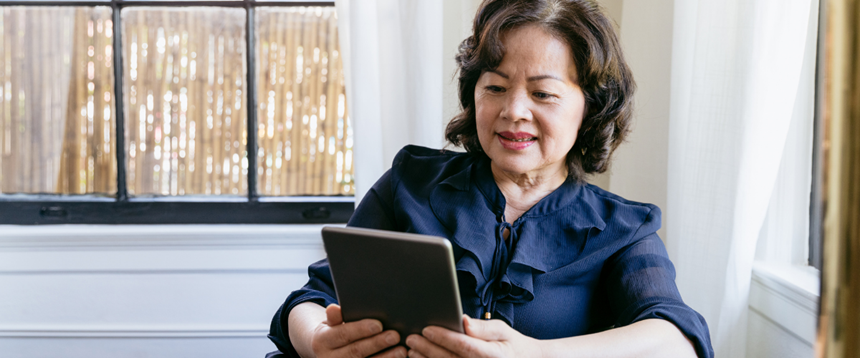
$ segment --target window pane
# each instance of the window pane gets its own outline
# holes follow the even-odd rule
[[[259,7],[256,14],[257,43],[258,129],[258,189],[261,195],[318,195],[353,194],[352,131],[347,109],[341,59],[339,52],[336,13],[334,7]]]
[[[115,123],[111,9],[107,7],[1,7],[0,18],[0,191],[7,193],[111,194],[116,192]]]
[[[208,194],[247,195],[246,117],[245,10],[228,8],[129,8],[122,10],[125,102],[128,167],[128,190],[131,195],[175,195]]]

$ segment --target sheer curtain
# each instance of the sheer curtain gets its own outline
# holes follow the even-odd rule
[[[355,167],[356,203],[390,165],[395,153],[407,143],[439,148],[443,145],[442,90],[443,86],[442,61],[442,2],[437,0],[338,0],[336,3],[347,86],[347,101],[355,130]]]
[[[716,1],[675,1],[668,177],[668,210],[672,214],[667,223],[668,249],[678,273],[676,281],[686,302],[701,313],[709,323],[713,344],[718,357],[744,357],[746,350],[747,310],[751,271],[758,237],[772,193],[801,80],[801,68],[810,13],[818,8],[817,0],[732,0]]]

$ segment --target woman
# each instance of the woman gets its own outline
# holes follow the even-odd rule
[[[406,339],[409,348],[393,347],[400,339],[395,331],[384,331],[377,320],[343,323],[326,260],[311,265],[308,285],[290,295],[273,320],[270,337],[287,355],[349,357],[496,357],[564,356],[637,357],[714,356],[704,319],[682,302],[674,283],[674,270],[659,237],[660,211],[656,206],[628,201],[584,182],[585,175],[607,170],[610,155],[628,132],[634,83],[610,23],[593,2],[586,0],[485,0],[475,20],[474,34],[462,43],[457,60],[460,67],[460,98],[463,110],[448,126],[446,136],[451,143],[465,147],[467,154],[407,146],[397,155],[392,168],[376,183],[357,208],[348,225],[449,237],[454,247],[463,306],[465,335],[434,326]]]

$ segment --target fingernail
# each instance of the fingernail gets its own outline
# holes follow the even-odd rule
[[[381,332],[383,328],[380,322],[372,322],[370,328],[371,333],[374,334]]]
[[[392,332],[386,335],[385,340],[387,344],[392,345],[398,342],[398,338],[396,334]]]
[[[408,338],[407,336],[406,342],[407,346],[413,346],[415,342],[415,340],[414,336],[409,336]],[[411,350],[410,351],[411,353]]]
[[[432,339],[433,335],[432,330],[428,328],[426,328],[422,330],[422,335],[427,338],[430,339]]]

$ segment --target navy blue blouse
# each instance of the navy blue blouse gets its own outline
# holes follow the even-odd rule
[[[504,219],[505,198],[496,185],[486,156],[407,146],[398,153],[390,170],[383,175],[362,201],[347,225],[351,226],[434,235],[449,238],[453,246],[464,313],[476,319],[488,311],[523,334],[540,339],[562,338],[597,332],[651,318],[665,319],[676,325],[693,343],[698,357],[713,357],[708,328],[702,316],[683,303],[674,281],[676,272],[656,231],[661,226],[660,209],[653,205],[629,201],[591,185],[584,185],[570,180],[541,200],[510,225]],[[298,304],[309,301],[325,306],[337,302],[327,261],[322,260],[309,266],[309,283],[290,295],[273,318],[269,337],[281,351],[290,356],[298,356],[289,340],[288,317],[290,310]],[[502,239],[505,228],[510,230],[509,240]]]

